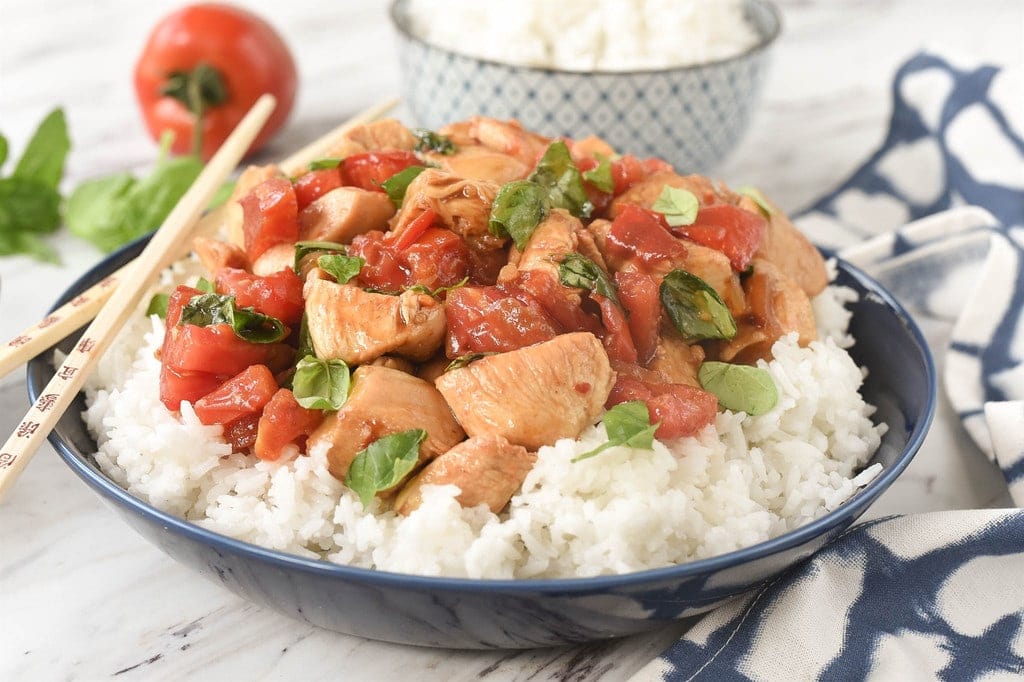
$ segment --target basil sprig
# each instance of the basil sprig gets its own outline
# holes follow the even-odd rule
[[[312,355],[306,355],[297,363],[295,373],[292,379],[292,390],[297,402],[304,408],[335,411],[339,410],[346,401],[349,393],[350,381],[349,368],[345,362],[339,359],[322,360]]]
[[[413,429],[381,437],[356,454],[346,474],[344,483],[358,495],[364,507],[368,507],[377,492],[391,488],[402,480],[418,464],[419,446],[427,437],[427,432],[422,429]]]
[[[663,280],[659,290],[660,300],[669,317],[683,337],[690,340],[713,339],[730,339],[735,336],[737,329],[735,321],[718,293],[702,279],[686,271],[677,269],[668,273]]]
[[[750,415],[761,415],[774,408],[778,400],[778,392],[770,374],[766,370],[751,366],[712,361],[708,361],[701,364],[698,375],[702,387],[717,397],[720,406],[733,411],[746,413]]]
[[[281,321],[273,317],[256,312],[253,307],[240,308],[236,305],[234,296],[210,293],[193,296],[182,310],[181,324],[191,324],[199,326],[207,326],[224,323],[231,326],[236,336],[250,343],[267,344],[279,342],[287,336],[288,330]]]
[[[151,299],[146,311],[146,315],[148,316],[156,314],[162,319],[166,319],[169,302],[169,295],[165,293],[156,293]]]
[[[452,155],[456,150],[455,146],[449,138],[424,128],[416,128],[413,133],[417,140],[414,150],[420,152],[435,152],[444,155]]]
[[[408,187],[415,178],[427,168],[425,166],[415,165],[406,168],[393,175],[383,182],[381,186],[389,198],[396,207],[401,207]]]
[[[699,201],[695,195],[690,191],[665,185],[652,207],[654,211],[662,213],[669,225],[674,227],[694,224],[700,207]]]
[[[342,158],[327,157],[310,162],[308,166],[311,171],[337,168],[343,160]]]
[[[565,143],[559,140],[550,145],[533,172],[526,180],[513,181],[502,186],[493,202],[488,224],[489,231],[492,235],[512,238],[518,249],[522,250],[537,227],[552,208],[564,208],[577,217],[588,218],[594,207],[586,195],[581,174],[573,162]]]
[[[661,422],[651,424],[647,406],[643,401],[634,400],[621,403],[613,407],[605,413],[602,421],[609,441],[592,450],[575,457],[571,462],[577,462],[594,456],[612,447],[623,446],[640,449],[652,449],[654,436]]]
[[[595,157],[598,162],[596,167],[582,173],[582,178],[603,192],[610,193],[614,191],[614,179],[612,174],[611,161],[609,158],[601,154],[596,154]]]
[[[352,257],[341,254],[330,254],[320,256],[317,261],[317,265],[328,274],[332,276],[340,284],[344,284],[358,275],[362,267],[365,263],[365,259],[358,257]]]
[[[590,290],[602,295],[616,303],[619,303],[615,288],[605,272],[593,261],[578,253],[570,253],[561,260],[558,271],[561,284],[566,286]]]

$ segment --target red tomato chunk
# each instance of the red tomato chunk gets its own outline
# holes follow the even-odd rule
[[[670,233],[661,215],[638,206],[630,204],[625,206],[612,223],[606,243],[609,255],[623,260],[635,257],[648,264],[667,259],[679,258],[686,255],[685,245]]]
[[[422,164],[414,152],[397,150],[393,151],[370,152],[352,155],[344,159],[340,167],[342,179],[345,185],[359,187],[366,190],[383,192],[382,183],[397,173],[411,166]]]
[[[252,263],[268,249],[278,244],[296,242],[299,235],[298,206],[296,195],[291,182],[284,178],[272,178],[257,185],[239,201],[243,210],[243,229],[246,253]]]
[[[339,168],[328,168],[310,171],[297,178],[294,184],[294,190],[297,202],[297,208],[300,212],[315,200],[334,189],[341,187],[344,183]]]
[[[767,221],[761,216],[746,210],[729,205],[718,205],[701,208],[693,225],[673,228],[674,233],[687,238],[695,242],[722,252],[729,257],[732,268],[738,272],[746,270],[765,235],[767,228]]]
[[[274,376],[266,365],[252,365],[197,401],[194,406],[196,414],[203,424],[226,424],[248,414],[260,413],[278,389]]]
[[[300,322],[304,309],[303,282],[293,270],[288,268],[267,276],[258,276],[239,269],[225,268],[217,274],[215,286],[218,293],[234,295],[238,307],[251,307],[259,312],[278,319],[291,327]]]
[[[359,276],[361,286],[395,292],[415,284],[421,284],[431,289],[455,285],[468,275],[469,267],[469,254],[464,242],[459,236],[449,230],[431,227],[422,232],[417,239],[404,249],[399,248],[397,243],[386,239],[384,233],[375,231],[355,237],[347,252],[350,256],[363,258],[365,262]]]
[[[659,285],[653,276],[636,270],[619,270],[614,277],[618,290],[618,296],[628,314],[628,323],[631,336],[636,348],[637,362],[645,367],[655,355],[658,342],[662,308],[659,296]]]
[[[558,326],[533,297],[523,291],[513,295],[495,286],[480,287],[464,287],[448,293],[445,307],[447,326],[446,350],[449,359],[475,352],[504,352],[514,350],[552,339],[560,332]]]
[[[254,450],[254,454],[260,459],[272,461],[279,458],[284,447],[305,438],[319,426],[323,419],[323,413],[318,410],[309,410],[299,406],[291,390],[281,388],[275,393],[266,406],[259,420]]]
[[[652,423],[661,422],[656,434],[659,439],[670,439],[694,435],[707,425],[713,422],[716,416],[718,404],[715,396],[701,389],[682,384],[661,384],[646,382],[629,376],[619,375],[606,403],[607,408],[631,400],[642,400],[647,405]]]

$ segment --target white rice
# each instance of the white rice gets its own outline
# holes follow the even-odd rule
[[[563,0],[556,2],[529,0],[412,0],[409,5],[412,32],[427,42],[463,54],[510,64],[578,71],[621,71],[675,67],[724,59],[740,54],[758,42],[757,32],[745,21],[741,0]]]
[[[348,564],[407,573],[488,578],[570,577],[629,572],[712,556],[763,541],[804,524],[841,504],[879,472],[878,464],[857,474],[877,447],[886,426],[871,423],[872,408],[857,394],[864,374],[832,337],[843,338],[849,315],[841,305],[853,292],[832,286],[813,302],[824,340],[801,349],[792,335],[775,343],[772,362],[760,364],[770,372],[779,390],[779,403],[769,413],[755,417],[725,412],[699,435],[644,450],[617,447],[575,464],[570,459],[606,441],[601,424],[586,429],[577,442],[566,438],[540,450],[536,465],[501,517],[482,507],[463,510],[455,500],[455,486],[426,486],[423,506],[406,518],[380,509],[376,499],[367,513],[356,495],[328,474],[323,451],[270,463],[235,453],[220,439],[220,426],[202,426],[186,402],[179,417],[167,411],[158,399],[159,363],[154,356],[164,337],[162,320],[135,316],[102,360],[87,389],[86,422],[100,445],[96,463],[114,480],[145,502],[225,535],[286,552]]]

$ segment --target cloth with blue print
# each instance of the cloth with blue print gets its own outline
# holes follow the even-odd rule
[[[1024,674],[1024,424],[1024,69],[967,66],[932,54],[918,54],[898,69],[893,88],[894,107],[888,134],[882,146],[839,189],[823,197],[799,217],[798,223],[815,241],[875,276],[908,308],[924,330],[938,362],[944,384],[932,430],[917,458],[945,458],[944,471],[958,471],[956,458],[990,458],[1006,478],[1008,494],[986,505],[1004,508],[928,512],[878,519],[855,526],[819,553],[767,585],[708,614],[635,678],[640,680],[969,679],[1011,679]]]

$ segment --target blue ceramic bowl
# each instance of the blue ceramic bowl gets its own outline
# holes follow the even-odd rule
[[[766,542],[720,556],[665,568],[617,576],[548,580],[482,580],[418,577],[337,565],[269,550],[214,533],[158,510],[131,496],[99,470],[91,457],[97,447],[80,417],[85,401],[80,395],[49,438],[66,463],[135,529],[170,556],[239,595],[302,621],[348,634],[401,643],[459,648],[527,648],[622,636],[654,628],[676,619],[705,611],[727,599],[751,589],[814,553],[852,524],[905,469],[922,442],[933,413],[936,388],[935,370],[925,339],[904,309],[878,284],[851,265],[840,263],[838,283],[855,288],[861,298],[853,307],[852,331],[859,340],[851,352],[857,362],[871,371],[862,392],[889,427],[873,460],[884,465],[882,473],[840,508],[807,525]],[[64,303],[136,256],[145,244],[143,239],[108,257],[69,289],[56,305]],[[53,372],[46,352],[28,365],[28,392],[34,402]],[[67,351],[76,341],[71,337],[61,345]]]
[[[406,0],[395,0],[390,14],[398,36],[402,95],[419,125],[433,129],[478,114],[502,119],[517,118],[527,129],[551,136],[583,137],[594,134],[608,141],[618,152],[667,159],[680,173],[708,172],[735,147],[748,125],[767,73],[769,48],[781,31],[780,17],[773,5],[763,0],[744,0],[745,17],[760,37],[758,43],[739,56],[696,65],[656,70],[620,72],[574,72],[510,65],[468,56],[426,43],[412,32]]]

